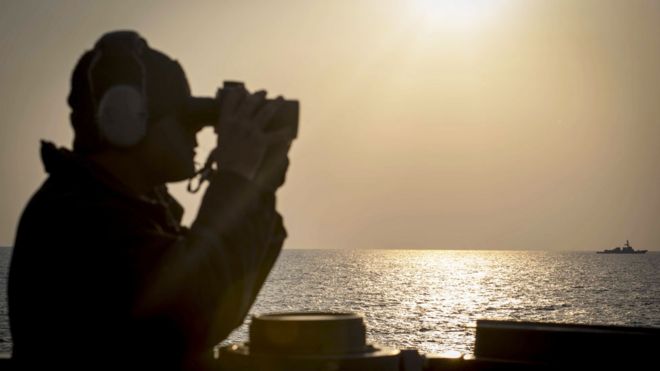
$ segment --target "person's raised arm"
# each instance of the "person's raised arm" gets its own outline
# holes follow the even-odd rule
[[[263,128],[281,105],[281,99],[264,103],[266,92],[250,94],[243,90],[235,90],[223,97],[219,125],[218,149],[215,153],[219,169],[211,177],[197,216],[187,236],[178,241],[163,258],[152,279],[145,287],[138,315],[148,315],[152,313],[169,312],[179,321],[193,347],[208,347],[220,341],[242,322],[279,253],[286,235],[281,218],[275,209],[275,189],[282,184],[288,164],[286,156],[276,159],[263,159],[268,146],[282,137],[280,133],[264,133]]]

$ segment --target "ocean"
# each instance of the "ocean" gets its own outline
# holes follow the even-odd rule
[[[415,348],[426,353],[457,351],[467,354],[473,353],[476,319],[502,319],[660,327],[660,252],[652,252],[641,255],[604,255],[590,252],[490,251],[415,250],[284,250],[252,309],[251,314],[288,311],[348,311],[361,313],[366,319],[368,342],[399,348]],[[0,247],[0,353],[11,350],[5,295],[7,267],[11,251]],[[249,318],[234,332],[223,344],[246,341]]]

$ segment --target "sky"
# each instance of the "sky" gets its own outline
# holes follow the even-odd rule
[[[289,233],[285,248],[400,248],[565,250],[599,250],[619,246],[629,239],[634,248],[660,250],[660,1],[654,0],[484,0],[192,1],[0,1],[0,129],[0,245],[12,245],[20,212],[46,176],[39,158],[39,139],[46,139],[70,148],[72,137],[66,102],[74,62],[105,32],[120,29],[136,29],[153,46],[181,62],[195,95],[211,96],[224,80],[243,80],[249,89],[263,89],[301,101],[300,134],[291,151],[291,165],[285,186],[278,193],[278,205]],[[201,195],[188,195],[182,183],[169,187],[186,209],[184,224],[194,219]],[[211,130],[200,132],[199,161],[203,161],[216,140]]]

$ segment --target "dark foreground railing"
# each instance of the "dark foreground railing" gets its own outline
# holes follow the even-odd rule
[[[521,360],[549,365],[554,367],[582,365],[589,366],[620,366],[624,369],[657,369],[660,359],[657,354],[660,350],[660,328],[568,324],[482,320],[477,322],[477,329],[475,349],[475,356],[481,358],[494,358],[510,360]]]
[[[268,370],[279,371],[290,370],[401,371],[482,370],[535,370],[591,369],[656,370],[660,368],[657,354],[660,350],[660,328],[633,327],[481,320],[477,321],[475,355],[465,355],[455,352],[440,354],[421,354],[412,348],[402,350],[366,344],[366,330],[361,316],[351,313],[284,313],[253,317],[250,329],[250,342],[223,347],[218,352],[209,370]],[[0,354],[0,371],[12,370],[12,360],[8,354]]]

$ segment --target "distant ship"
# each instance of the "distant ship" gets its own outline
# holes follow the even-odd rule
[[[597,251],[598,254],[643,254],[647,252],[649,250],[634,250],[630,245],[628,240],[626,240],[626,244],[622,247],[617,247],[613,249],[600,251]]]

